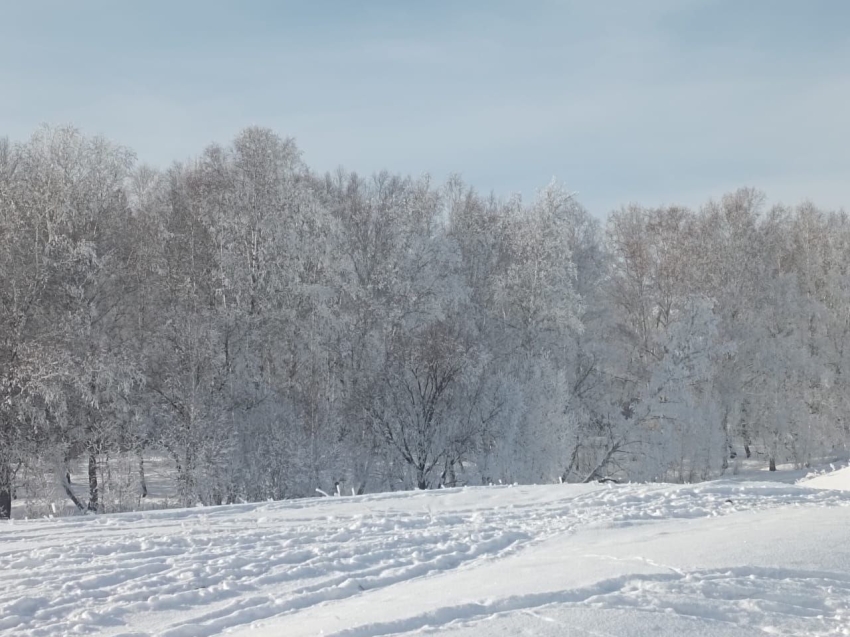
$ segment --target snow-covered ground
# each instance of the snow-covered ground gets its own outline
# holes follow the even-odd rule
[[[0,635],[39,637],[81,634],[192,637],[226,634],[253,637],[315,635],[356,637],[435,633],[461,637],[531,635],[612,637],[652,636],[850,635],[850,491],[850,469],[801,483],[722,481],[693,485],[563,485],[528,487],[490,487],[41,520],[0,523]]]

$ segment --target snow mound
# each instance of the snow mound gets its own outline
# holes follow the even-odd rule
[[[804,479],[800,484],[807,487],[822,489],[830,489],[835,490],[850,491],[850,465],[848,467],[816,476],[812,478]]]

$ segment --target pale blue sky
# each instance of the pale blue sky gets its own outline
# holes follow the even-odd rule
[[[227,142],[245,125],[264,125],[296,138],[307,162],[319,172],[341,165],[365,174],[382,168],[416,174],[427,171],[439,178],[457,171],[481,191],[530,195],[556,175],[598,216],[627,202],[695,204],[744,184],[760,187],[775,201],[797,202],[807,197],[825,206],[850,208],[850,3],[846,0],[526,0],[431,0],[305,0],[300,2],[197,0],[80,1],[0,0],[0,134],[23,140],[40,123],[71,123],[132,147],[142,161],[160,166],[195,155],[210,141]]]

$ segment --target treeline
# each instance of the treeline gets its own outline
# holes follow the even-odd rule
[[[82,510],[111,511],[109,457],[138,458],[139,484],[144,485],[144,457],[159,453],[173,459],[183,505],[279,499],[344,489],[346,493],[498,482],[588,481],[600,478],[693,481],[728,471],[736,454],[760,454],[767,463],[808,460],[847,449],[850,390],[850,223],[845,215],[805,206],[766,208],[761,193],[744,189],[695,209],[630,207],[613,212],[602,225],[555,182],[530,202],[482,196],[455,177],[445,183],[384,173],[367,178],[342,171],[320,177],[305,166],[294,143],[262,128],[245,129],[229,146],[210,146],[196,160],[161,171],[135,165],[133,152],[69,128],[41,128],[25,143],[0,142],[0,516],[9,514],[12,494],[24,470],[48,472]],[[88,464],[88,497],[80,500],[69,487],[67,466],[81,459]]]

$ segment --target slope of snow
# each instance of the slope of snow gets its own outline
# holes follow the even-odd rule
[[[800,483],[808,487],[823,489],[830,489],[850,491],[850,467],[818,475],[812,478],[805,479]]]
[[[81,634],[146,637],[337,635],[341,637],[436,633],[467,637],[498,635],[751,635],[763,632],[784,635],[850,635],[850,493],[775,483],[719,482],[690,486],[656,485],[605,485],[477,488],[5,523],[0,528],[0,634],[26,637]]]

